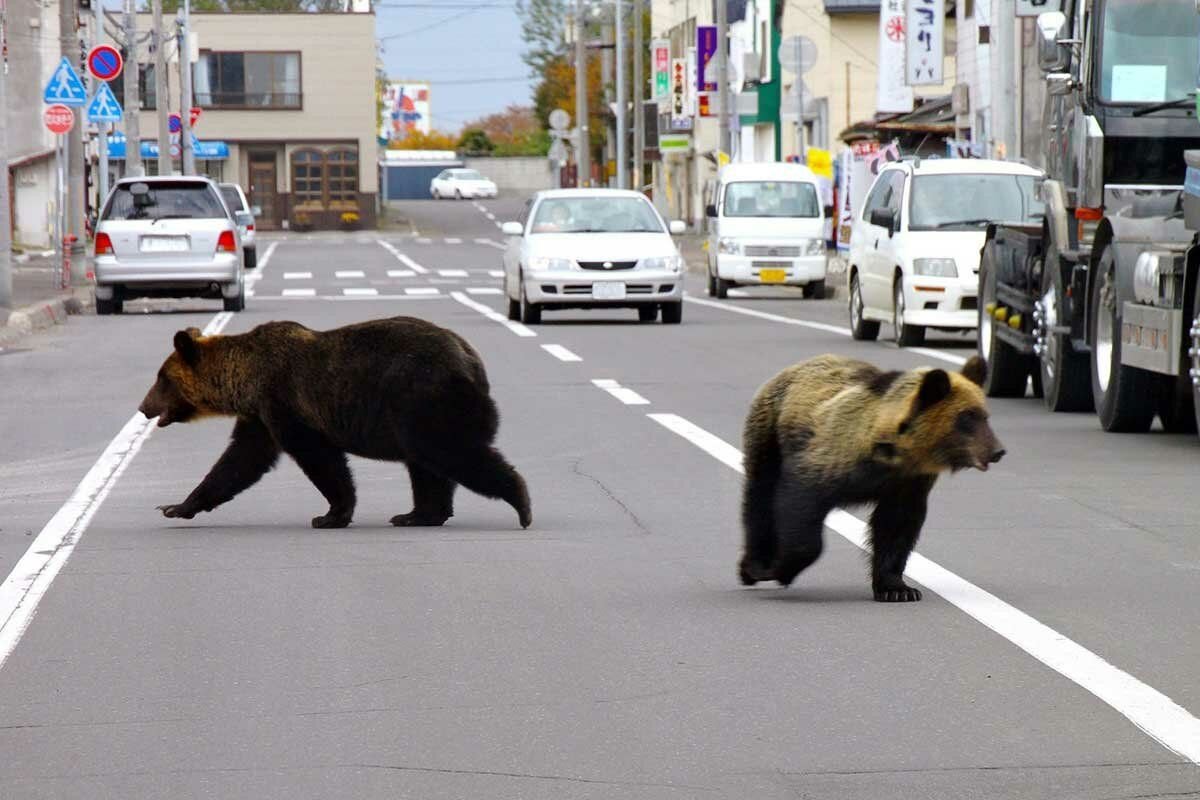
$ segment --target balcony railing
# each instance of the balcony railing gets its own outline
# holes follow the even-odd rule
[[[203,108],[226,109],[300,109],[302,105],[302,93],[296,92],[198,92],[194,95],[196,104]]]

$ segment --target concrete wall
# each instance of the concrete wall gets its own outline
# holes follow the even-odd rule
[[[13,240],[15,245],[32,248],[52,248],[51,217],[53,199],[52,192],[55,185],[55,162],[52,156],[35,160],[12,169],[14,203],[13,211],[15,227]]]
[[[464,161],[464,167],[474,169],[496,183],[499,192],[511,191],[528,193],[558,187],[557,176],[552,169],[550,160],[545,157],[466,157]]]

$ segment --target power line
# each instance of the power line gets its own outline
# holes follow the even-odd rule
[[[385,36],[379,37],[379,41],[382,42],[394,39],[408,37],[431,29],[443,25],[481,10],[501,8],[491,3],[484,3],[464,7],[465,9],[456,14],[451,15],[424,26]]]

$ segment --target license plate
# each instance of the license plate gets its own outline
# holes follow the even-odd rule
[[[155,253],[168,252],[184,252],[188,250],[188,240],[184,237],[141,237],[140,242],[140,250],[143,252]]]
[[[786,279],[786,270],[780,269],[762,269],[760,272],[760,280],[764,283],[783,283]]]
[[[626,285],[622,282],[602,282],[593,284],[592,291],[593,298],[599,300],[623,300],[626,296]]]

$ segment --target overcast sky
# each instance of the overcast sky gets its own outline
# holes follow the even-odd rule
[[[503,108],[510,104],[532,105],[532,87],[527,68],[520,58],[523,48],[519,18],[508,0],[486,0],[490,7],[466,8],[484,0],[445,0],[446,8],[438,8],[438,1],[423,0],[430,8],[407,8],[389,7],[389,3],[422,5],[418,0],[379,0],[376,6],[378,36],[383,39],[384,63],[390,78],[405,80],[428,80],[431,84],[431,110],[434,128],[457,132],[463,123]]]

